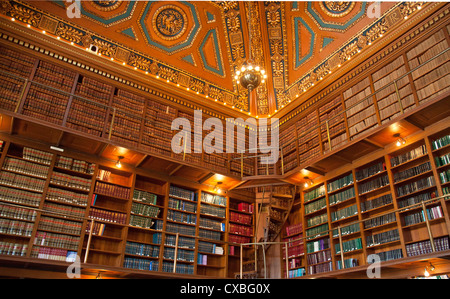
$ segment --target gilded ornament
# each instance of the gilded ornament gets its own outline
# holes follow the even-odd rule
[[[159,8],[155,13],[153,17],[152,22],[153,28],[159,37],[165,40],[173,40],[179,38],[186,31],[187,27],[187,17],[183,10],[176,6],[172,5],[166,5]]]
[[[56,31],[56,35],[70,42],[79,43],[80,43],[83,36],[82,32],[72,27],[70,27],[60,22]]]
[[[121,0],[115,0],[109,1],[103,0],[92,0],[91,3],[95,8],[101,11],[112,11],[116,9],[121,5],[123,1]]]
[[[12,9],[10,11],[10,16],[20,21],[34,26],[37,27],[42,17],[42,14],[22,6],[17,5],[19,4],[14,4]]]
[[[342,17],[346,15],[351,12],[355,5],[355,2],[351,1],[347,2],[343,1],[322,1],[318,3],[320,7],[325,14],[331,17],[338,18]]]

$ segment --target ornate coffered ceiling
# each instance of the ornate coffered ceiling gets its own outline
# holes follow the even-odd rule
[[[207,1],[81,1],[79,18],[76,14],[74,1],[11,1],[1,0],[0,5],[0,14],[6,18],[21,22],[31,30],[43,31],[68,45],[83,50],[94,44],[105,63],[121,64],[133,71],[164,80],[168,88],[182,88],[203,98],[206,104],[225,106],[250,115],[272,115],[290,105],[300,104],[308,99],[301,94],[319,84],[327,76],[336,76],[335,71],[355,56],[364,56],[368,48],[376,48],[379,41],[386,38],[410,16],[420,15],[421,7],[428,5],[417,2],[382,2],[378,11],[373,2],[318,2]],[[235,70],[248,56],[250,48],[252,52],[252,57],[268,71],[268,81],[257,89],[255,97],[249,100],[246,91],[238,87],[232,80]],[[249,48],[249,19],[253,23],[251,44]],[[247,14],[251,5],[252,16]]]

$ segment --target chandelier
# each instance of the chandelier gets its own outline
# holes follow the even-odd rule
[[[236,83],[244,88],[248,91],[248,97],[250,98],[251,92],[255,89],[262,83],[264,83],[267,76],[264,69],[263,69],[253,61],[251,48],[252,42],[252,21],[251,23],[252,15],[252,4],[253,3],[249,2],[249,13],[248,22],[249,38],[249,42],[248,59],[244,62],[242,66],[236,70],[234,78]]]

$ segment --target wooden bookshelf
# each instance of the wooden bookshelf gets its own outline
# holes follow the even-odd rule
[[[2,255],[8,255],[71,262],[78,256],[87,264],[146,271],[210,277],[233,277],[239,271],[240,243],[253,242],[255,221],[251,200],[231,199],[205,190],[182,186],[127,170],[118,169],[100,162],[94,157],[90,160],[77,158],[71,155],[42,151],[40,145],[35,148],[22,145],[18,142],[11,143],[7,140],[2,143],[1,161],[2,165],[0,195],[0,210]],[[245,260],[252,252],[252,246],[245,246]],[[177,258],[174,271],[175,254]]]
[[[240,244],[254,242],[254,236],[251,230],[254,231],[256,223],[256,217],[255,204],[249,201],[238,198],[229,197],[229,207],[228,211],[229,215],[228,220],[228,225],[234,227],[233,231],[229,230],[228,233],[228,258],[227,265],[228,277],[235,277],[239,276],[240,270],[240,261],[242,258],[243,264],[243,276],[245,277],[253,275],[254,269],[254,257],[255,251],[254,246],[247,246],[249,245],[242,246],[242,257],[240,252],[241,247]]]
[[[330,271],[335,271],[367,265],[367,257],[372,254],[378,254],[382,262],[393,261],[400,261],[405,258],[429,254],[439,251],[449,251],[448,200],[434,198],[448,193],[447,171],[449,167],[450,137],[448,128],[432,134],[424,134],[401,147],[392,147],[387,151],[383,151],[372,160],[362,159],[353,167],[317,183],[301,192],[301,202],[289,218],[290,225],[286,225],[286,229],[297,226],[302,228],[296,234],[300,240],[291,247],[300,246],[302,240],[306,245],[304,255],[288,257],[289,267],[289,277],[318,276]],[[283,241],[293,241],[288,232],[283,235]],[[286,271],[284,255],[281,264],[282,274]]]

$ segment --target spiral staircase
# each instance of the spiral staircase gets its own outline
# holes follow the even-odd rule
[[[256,230],[252,246],[252,250],[247,251],[247,255],[241,259],[241,272],[236,273],[235,277],[244,279],[259,278],[268,278],[266,257],[266,253],[270,250],[272,246],[279,246],[280,243],[278,238],[287,220],[294,203],[295,198],[297,191],[297,186],[286,182],[277,181],[274,176],[270,177],[271,182],[266,181],[270,178],[261,176],[258,180],[252,179],[252,185],[247,188],[254,188],[256,192],[256,206],[258,209],[255,228]],[[280,247],[271,249],[277,249]]]

